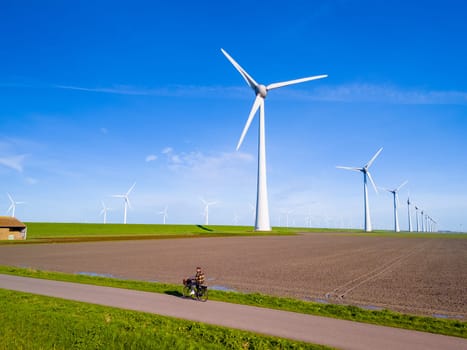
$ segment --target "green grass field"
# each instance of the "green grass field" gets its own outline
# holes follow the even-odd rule
[[[275,309],[335,318],[414,330],[467,338],[467,323],[457,320],[418,316],[403,314],[386,310],[368,310],[352,306],[318,303],[288,298],[275,297],[256,293],[250,294],[210,290],[209,299],[214,300]],[[0,273],[31,277],[89,284],[146,291],[181,296],[182,286],[150,282],[123,280],[101,277],[95,277],[83,275],[76,275],[53,272],[49,272],[5,266],[0,266]]]
[[[200,349],[331,349],[326,347],[273,337],[259,335],[249,332],[219,327],[167,317],[65,300],[0,289],[0,322],[2,326],[0,333],[0,349],[7,349]]]
[[[186,225],[178,225],[138,224],[94,224],[72,223],[38,223],[32,222],[27,224],[28,230],[28,239],[80,238],[87,237],[140,237],[149,238],[183,236],[207,236],[230,235],[243,235],[262,234],[254,232],[253,227],[239,226],[218,226]],[[271,234],[286,234],[294,232],[284,230],[278,231],[274,230]]]

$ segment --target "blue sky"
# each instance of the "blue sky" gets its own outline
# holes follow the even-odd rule
[[[109,222],[122,222],[124,203],[110,195],[123,193],[137,182],[130,199],[133,207],[128,214],[129,223],[161,223],[159,212],[168,204],[169,223],[203,223],[201,197],[219,202],[210,208],[210,224],[232,224],[236,215],[240,224],[253,224],[249,203],[255,202],[256,187],[257,119],[253,124],[239,152],[235,148],[255,96],[219,49],[224,47],[259,83],[268,83],[327,73],[328,78],[271,91],[266,100],[266,115],[268,184],[272,226],[285,223],[285,212],[290,211],[289,224],[303,227],[309,214],[313,225],[359,227],[363,225],[362,175],[334,168],[338,165],[363,166],[380,147],[385,148],[370,170],[378,186],[395,187],[407,179],[410,183],[401,190],[400,227],[407,228],[407,195],[439,222],[439,229],[467,230],[467,98],[466,5],[461,1],[410,3],[403,2],[363,1],[238,1],[227,3],[178,1],[174,3],[102,1],[17,1],[0,4],[0,213],[5,214],[10,204],[6,192],[26,204],[18,205],[16,215],[26,221],[100,222],[101,199],[113,210],[108,213]],[[371,214],[374,228],[392,228],[392,195],[383,191],[378,195],[370,191]]]

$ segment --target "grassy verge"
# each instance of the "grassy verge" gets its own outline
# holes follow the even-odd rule
[[[467,323],[459,320],[443,319],[403,314],[386,310],[368,310],[352,306],[316,303],[288,298],[282,298],[259,294],[248,294],[210,290],[209,299],[214,300],[270,308],[308,314],[330,317],[374,324],[434,333],[467,338]],[[73,275],[61,273],[40,271],[13,267],[0,266],[0,273],[39,278],[82,283],[138,290],[176,295],[181,295],[181,286],[167,284],[114,279],[101,277],[94,277],[82,275]]]
[[[294,234],[298,230],[286,229],[275,229],[270,232],[255,232],[253,227],[245,226],[219,226],[211,225],[207,226],[199,225],[177,225],[137,224],[95,224],[73,223],[45,223],[31,222],[26,224],[28,228],[28,242],[56,242],[100,240],[139,239],[187,237],[205,237],[228,236],[274,235],[289,235]]]
[[[0,321],[2,328],[0,335],[0,347],[6,349],[199,349],[330,349],[326,347],[273,337],[258,335],[253,333],[149,314],[35,295],[0,289]]]
[[[26,224],[28,228],[28,240],[79,239],[87,238],[91,239],[120,238],[154,238],[202,236],[240,236],[263,235],[292,235],[299,232],[320,233],[333,233],[350,234],[359,236],[390,237],[408,237],[439,238],[443,237],[458,238],[467,238],[467,234],[446,234],[424,233],[397,233],[385,231],[376,231],[372,233],[366,233],[360,230],[344,229],[312,228],[296,228],[274,227],[271,232],[255,232],[253,226],[243,226],[211,225],[207,226],[201,225],[175,225],[169,224],[165,225],[155,224],[96,224],[74,223],[50,223],[30,222]]]

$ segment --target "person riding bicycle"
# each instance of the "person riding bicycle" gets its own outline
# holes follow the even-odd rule
[[[194,278],[194,284],[190,285],[192,286],[192,289],[190,293],[192,295],[194,295],[195,291],[194,291],[193,287],[195,287],[197,292],[201,289],[199,288],[204,285],[205,281],[205,276],[201,268],[202,267],[197,267],[196,270],[196,274]]]

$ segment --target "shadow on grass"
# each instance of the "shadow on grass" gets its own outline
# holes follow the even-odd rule
[[[165,291],[164,294],[165,294],[177,297],[183,297],[183,294],[179,291],[174,290],[170,291]]]
[[[214,230],[212,229],[211,229],[205,226],[201,225],[197,225],[197,227],[203,230],[211,232]]]

